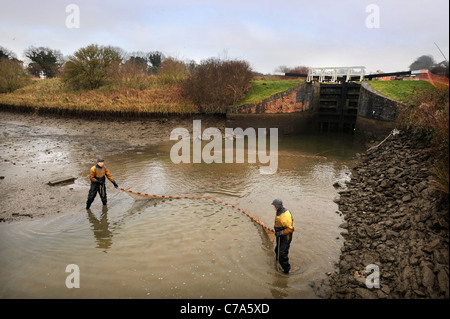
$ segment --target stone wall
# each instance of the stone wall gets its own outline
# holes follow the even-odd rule
[[[373,119],[381,121],[395,121],[397,114],[397,105],[399,102],[382,94],[374,89],[372,87],[368,82],[362,82],[359,100],[358,117],[369,119]]]
[[[379,139],[387,135],[396,127],[397,107],[399,103],[398,101],[388,97],[373,89],[368,82],[362,82],[358,106],[358,113],[355,128],[355,132],[357,139],[363,142],[373,139]]]

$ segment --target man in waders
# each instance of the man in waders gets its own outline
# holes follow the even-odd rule
[[[106,166],[104,166],[104,160],[98,157],[97,164],[90,169],[90,176],[91,184],[86,205],[86,209],[90,209],[90,207],[96,196],[97,192],[98,192],[102,201],[103,205],[107,205],[107,198],[105,182],[105,175],[109,179],[116,188],[118,188],[118,184],[114,180],[110,172]]]
[[[294,229],[294,222],[293,218],[291,214],[287,209],[283,207],[282,201],[278,199],[274,199],[272,203],[276,212],[275,222],[274,227],[276,238],[277,244],[276,242],[275,252],[277,261],[278,261],[283,269],[284,273],[288,274],[291,268],[289,261],[288,255]]]

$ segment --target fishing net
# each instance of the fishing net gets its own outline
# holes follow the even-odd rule
[[[275,238],[275,233],[273,229],[266,226],[258,217],[253,215],[246,211],[236,206],[223,201],[221,201],[205,197],[191,196],[184,196],[162,195],[151,194],[136,192],[129,189],[120,188],[120,190],[125,192],[135,200],[162,199],[182,199],[201,200],[208,201],[233,208],[239,211],[251,219],[253,222],[262,227],[271,242],[273,242]]]

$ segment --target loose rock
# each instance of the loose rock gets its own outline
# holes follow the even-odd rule
[[[338,227],[346,230],[341,234],[344,238],[338,269],[321,284],[328,289],[320,289],[324,293],[319,297],[332,298],[392,298],[449,298],[449,264],[448,199],[442,199],[432,185],[432,175],[433,159],[428,153],[427,146],[421,142],[413,139],[409,133],[404,132],[390,138],[377,149],[360,158],[359,164],[353,169],[351,180],[346,183],[347,188],[336,202],[346,221]],[[380,288],[365,288],[365,277],[354,276],[355,271],[363,275],[368,264],[374,264],[379,267]]]

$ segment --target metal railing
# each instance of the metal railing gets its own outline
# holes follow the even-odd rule
[[[353,77],[359,77],[359,81],[363,81],[365,76],[365,66],[351,66],[349,67],[318,67],[310,68],[307,77],[306,82],[312,82],[317,76],[319,82],[324,82],[328,79],[330,79],[329,82],[338,82],[338,78],[345,78],[345,82],[351,81]]]

